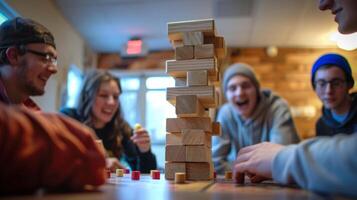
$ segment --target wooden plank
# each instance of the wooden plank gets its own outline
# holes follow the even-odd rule
[[[214,58],[215,56],[215,49],[213,44],[204,44],[202,45],[195,45],[194,48],[194,55],[195,59],[201,59],[210,58]]]
[[[180,95],[176,97],[176,115],[179,117],[197,117],[204,116],[205,112],[205,110],[204,108],[199,101],[196,95]]]
[[[186,77],[178,77],[174,78],[175,80],[175,87],[177,87],[188,86],[186,84],[187,80],[186,82]]]
[[[206,19],[202,20],[182,21],[176,22],[172,22],[168,23],[168,31],[169,39],[172,40],[181,40],[183,37],[182,32],[204,32],[206,36],[207,35],[214,35],[215,33],[215,29],[214,20],[212,19]]]
[[[184,162],[185,162],[187,158],[186,157],[186,150],[185,146],[181,145],[166,145],[165,150],[165,160],[167,161]]]
[[[183,145],[183,141],[182,139],[183,135],[180,133],[167,133],[166,136],[166,145]]]
[[[225,58],[227,54],[227,48],[225,42],[224,37],[216,36],[209,36],[204,38],[204,44],[213,44],[214,46],[214,52],[215,56],[219,59]]]
[[[186,150],[186,156],[185,161],[188,162],[210,162],[212,161],[211,150],[209,147],[205,146],[201,145],[203,146],[185,146]]]
[[[208,74],[207,70],[195,70],[191,71],[188,71],[187,74],[187,86],[207,86],[208,84]]]
[[[174,77],[186,77],[186,73],[187,71],[196,70],[207,70],[209,74],[209,76],[213,76],[217,74],[217,62],[215,58],[210,58],[208,59],[202,59],[182,60],[177,60],[179,61],[173,60],[167,60],[166,63],[166,73]]]
[[[193,59],[194,57],[194,50],[193,46],[184,46],[180,47],[176,47],[175,50],[175,59],[178,60],[186,60]]]
[[[174,179],[176,171],[177,172],[184,172],[185,174],[186,170],[186,163],[172,162],[166,162],[165,165],[165,178],[170,180]]]
[[[209,162],[205,163],[186,163],[186,175],[188,180],[209,180],[213,179],[214,168],[212,162]]]
[[[207,132],[211,133],[212,131],[211,118],[207,117],[189,117],[187,118],[167,118],[166,121],[166,131],[172,133],[179,133],[183,130],[181,129],[200,129],[206,132]]]
[[[202,32],[184,32],[183,35],[183,45],[203,45],[204,40],[204,36]]]
[[[176,104],[176,97],[182,95],[197,95],[198,98],[200,102],[205,108],[216,107],[217,105],[217,101],[216,94],[214,86],[197,86],[195,87],[171,87],[167,88],[167,100],[174,105]]]
[[[212,135],[219,136],[221,135],[221,126],[219,122],[212,122]]]
[[[182,144],[185,145],[203,145],[209,147],[211,147],[211,138],[212,138],[211,134],[207,133],[202,130],[198,129],[183,129],[181,134],[182,138]]]

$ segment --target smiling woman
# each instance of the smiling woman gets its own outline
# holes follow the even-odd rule
[[[152,169],[156,169],[156,159],[150,148],[151,146],[150,138],[148,133],[145,129],[133,130],[124,118],[119,98],[122,91],[120,81],[118,78],[105,71],[93,71],[87,75],[84,81],[82,89],[80,94],[77,108],[66,108],[61,110],[61,112],[80,121],[93,129],[96,133],[97,137],[103,141],[104,146],[108,153],[109,159],[107,159],[107,167],[113,170],[116,168],[124,168],[124,164],[118,160],[126,161],[132,170],[139,170],[144,173],[148,173]]]

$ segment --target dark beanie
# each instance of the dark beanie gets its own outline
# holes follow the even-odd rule
[[[31,43],[44,43],[52,46],[56,49],[54,38],[51,32],[44,26],[30,19],[22,18],[17,16],[16,18],[8,20],[4,22],[0,25],[0,49],[4,49],[14,45],[23,45]]]
[[[311,82],[314,89],[315,89],[315,85],[314,82],[316,71],[321,67],[329,65],[333,65],[343,70],[346,76],[347,82],[348,83],[352,86],[354,85],[354,80],[352,76],[352,71],[350,66],[346,58],[338,54],[333,53],[330,53],[323,55],[319,58],[317,60],[313,65],[311,73]]]
[[[225,70],[223,78],[223,85],[224,93],[225,91],[226,93],[229,80],[236,75],[242,75],[250,79],[254,85],[257,89],[258,93],[260,90],[260,85],[257,79],[253,70],[249,65],[242,63],[236,63],[232,65]]]

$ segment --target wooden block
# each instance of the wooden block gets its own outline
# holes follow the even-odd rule
[[[177,96],[184,95],[197,95],[198,98],[200,102],[204,108],[216,107],[218,102],[216,96],[216,94],[214,86],[198,86],[194,87],[172,87],[167,88],[167,100],[174,105],[176,105],[176,100]]]
[[[213,44],[214,46],[214,53],[216,57],[220,59],[225,58],[225,57],[227,53],[227,49],[226,47],[224,38],[219,36],[208,36],[204,38],[204,44]]]
[[[177,172],[181,172],[185,173],[186,171],[186,163],[180,162],[182,163],[170,162],[166,162],[165,165],[165,179],[169,179],[170,180],[174,179],[176,171]]]
[[[216,58],[210,58],[208,59],[202,59],[182,60],[177,60],[179,61],[173,60],[167,60],[166,63],[166,74],[167,72],[170,76],[177,77],[186,77],[186,73],[187,71],[198,70],[206,70],[208,71],[208,75],[213,77],[214,79],[218,72],[217,67],[217,62]]]
[[[199,101],[196,95],[181,95],[176,97],[176,115],[179,117],[197,117],[204,116],[205,112],[204,108]]]
[[[213,44],[205,44],[203,45],[198,45],[194,46],[194,55],[195,59],[213,58],[215,57],[215,49]]]
[[[225,174],[225,180],[232,180],[233,179],[233,175],[232,171],[226,171]]]
[[[245,176],[245,174],[243,173],[236,173],[235,176],[235,182],[238,184],[244,184],[245,180],[244,182]]]
[[[209,162],[205,163],[186,163],[186,175],[187,180],[211,180],[213,177],[214,172],[213,171],[213,166],[212,162]]]
[[[202,32],[184,32],[183,35],[183,43],[185,46],[188,45],[203,45],[204,40],[204,36]]]
[[[211,118],[207,117],[189,117],[187,118],[167,118],[166,121],[166,131],[172,133],[179,133],[183,130],[181,129],[200,129],[206,132],[212,133]]]
[[[184,46],[180,47],[176,47],[175,50],[175,56],[176,60],[186,60],[193,59],[194,57],[194,50],[193,46]]]
[[[188,71],[187,74],[187,86],[207,86],[208,84],[208,74],[207,70],[195,70],[191,71]]]
[[[198,129],[183,129],[181,135],[182,133],[182,144],[185,145],[203,145],[209,147],[211,147],[211,134],[207,133],[202,130]]]
[[[171,42],[170,40],[172,47],[173,45],[174,50],[175,49],[178,47],[182,47],[183,45],[183,41],[181,40],[173,40]]]
[[[119,177],[123,177],[124,175],[124,169],[116,169],[116,176]]]
[[[221,126],[219,122],[212,122],[212,135],[218,136],[221,135]]]
[[[167,133],[166,136],[166,145],[183,145],[182,136],[182,134],[180,133]]]
[[[175,80],[175,87],[182,87],[187,86],[186,83],[186,78],[184,77],[182,78],[174,78]]]
[[[186,157],[185,161],[188,162],[210,162],[212,161],[211,150],[209,147],[205,146],[185,146],[186,148]]]
[[[165,150],[165,159],[166,161],[181,162],[185,162],[186,158],[186,150],[185,146],[181,145],[166,145]]]
[[[174,182],[177,184],[181,184],[185,183],[186,177],[186,173],[178,172],[175,173],[175,178]]]
[[[207,19],[203,20],[196,20],[188,21],[172,22],[168,23],[168,31],[169,39],[172,40],[181,40],[183,36],[181,32],[204,32],[205,35],[214,35],[215,33],[215,29],[214,20],[212,19]]]

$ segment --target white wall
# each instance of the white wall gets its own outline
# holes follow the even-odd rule
[[[83,67],[84,59],[84,49],[85,45],[84,41],[81,37],[62,15],[52,0],[5,0],[5,2],[21,16],[23,17],[30,18],[46,26],[54,35],[58,53],[58,63],[59,69],[57,74],[51,77],[46,86],[45,96],[33,98],[40,106],[45,111],[54,112],[58,111],[60,103],[60,96],[61,90],[65,83],[68,68],[72,63],[81,68]]]

